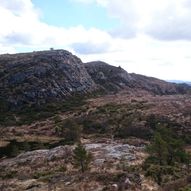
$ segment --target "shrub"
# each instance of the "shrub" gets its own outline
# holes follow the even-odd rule
[[[78,144],[76,148],[75,148],[73,152],[74,164],[78,167],[80,167],[81,171],[81,172],[85,172],[87,170],[92,159],[92,157],[91,153],[88,153],[85,148],[82,144]]]
[[[173,177],[174,179],[179,178],[183,175],[183,172],[182,163],[187,164],[189,167],[190,160],[190,156],[185,152],[183,143],[170,129],[165,126],[161,126],[156,129],[156,130],[150,145],[147,147],[147,151],[148,151],[150,155],[145,161],[143,165],[143,168],[146,172],[146,176],[151,176],[159,185],[164,182],[165,178],[169,179]],[[185,169],[185,174],[187,173]]]
[[[69,143],[78,142],[80,139],[81,130],[81,126],[76,123],[74,119],[68,119],[66,120],[62,123],[57,126],[56,127],[55,132],[56,130],[56,134],[62,137],[64,137],[65,141]]]

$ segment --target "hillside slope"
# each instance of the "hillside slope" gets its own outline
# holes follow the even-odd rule
[[[79,58],[64,50],[50,50],[48,51],[42,51],[29,53],[9,54],[0,55],[0,97],[1,111],[21,108],[24,106],[30,106],[32,105],[37,106],[56,101],[62,101],[72,96],[77,94],[82,96],[88,93],[92,93],[96,90],[101,90],[104,94],[108,94],[122,90],[126,90],[130,91],[135,90],[143,90],[153,94],[163,95],[170,94],[183,94],[188,93],[191,89],[191,87],[187,85],[170,83],[157,79],[135,74],[130,74],[120,67],[115,67],[100,61],[87,63],[84,64]]]
[[[92,78],[95,82],[97,84],[107,91],[117,91],[125,89],[139,89],[148,91],[153,94],[161,95],[180,94],[184,94],[189,93],[191,89],[188,85],[184,84],[177,84],[168,82],[154,78],[132,73],[132,74],[129,73],[120,67],[116,67],[100,61],[96,61],[92,62],[84,63],[88,72]]]
[[[101,190],[107,191],[124,189],[141,191],[176,190],[190,186],[191,180],[190,158],[188,154],[191,150],[191,99],[190,88],[185,85],[178,85],[157,79],[136,74],[130,74],[121,68],[101,62],[82,63],[80,59],[65,50],[53,50],[23,54],[5,55],[0,56],[0,180],[0,190],[10,190],[14,191],[29,190],[45,191],[50,190],[86,190],[90,191]],[[84,148],[80,153],[89,153],[84,164],[88,164],[84,174],[75,153],[79,141]],[[6,112],[6,103],[10,104]],[[22,107],[26,105],[36,107]],[[81,96],[72,96],[77,94]]]
[[[0,56],[0,94],[1,102],[5,101],[8,102],[11,107],[19,107],[26,104],[40,104],[45,103],[49,101],[56,100],[61,100],[73,94],[80,93],[80,94],[89,92],[95,90],[95,84],[87,72],[83,64],[80,59],[68,52],[63,50],[54,50],[50,51],[43,51],[30,53],[16,54],[10,55],[8,54]]]

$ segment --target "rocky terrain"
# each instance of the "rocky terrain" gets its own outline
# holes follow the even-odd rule
[[[191,88],[186,84],[179,84],[171,83],[161,80],[154,78],[136,74],[132,73],[133,74],[129,73],[120,67],[115,67],[103,62],[99,61],[97,61],[93,62],[85,63],[86,68],[88,72],[96,84],[107,92],[116,92],[120,90],[128,89],[130,92],[133,89],[145,90],[153,94],[162,95],[179,94],[183,94],[190,93]]]
[[[153,119],[152,123],[158,123],[157,120],[161,122],[172,124],[172,126],[187,142],[187,149],[190,153],[191,120],[190,116],[191,101],[190,96],[184,95],[174,95],[156,96],[148,94],[140,92],[123,92],[113,95],[109,95],[88,99],[85,104],[71,111],[61,112],[46,119],[35,121],[29,125],[27,124],[15,126],[10,126],[5,128],[1,128],[1,135],[0,148],[9,148],[11,154],[11,158],[4,155],[0,160],[0,185],[2,190],[40,190],[44,191],[53,190],[80,190],[84,191],[105,190],[120,190],[121,186],[126,190],[134,190],[147,191],[151,190],[156,191],[160,190],[159,186],[151,179],[145,176],[144,171],[140,170],[143,162],[148,155],[145,151],[145,147],[149,142],[149,138],[153,131],[152,126],[148,124],[150,117],[154,115],[156,122]],[[89,171],[82,173],[73,165],[72,152],[76,144],[70,144],[65,143],[66,134],[60,134],[56,129],[63,126],[67,128],[62,124],[66,119],[70,119],[82,127],[81,136],[81,141],[89,152],[93,155]],[[8,147],[12,141],[15,147]],[[24,144],[20,149],[20,144]],[[130,124],[128,120],[132,120]]]
[[[85,94],[86,93],[95,90],[95,84],[87,72],[81,60],[67,51],[61,50],[53,50],[51,51],[46,51],[27,53],[8,55],[10,54],[2,55],[0,57],[0,91],[1,89],[0,97],[2,102],[8,103],[8,108],[18,108],[24,105],[31,105],[33,104],[38,105],[49,102],[53,100],[60,100],[77,93]]]
[[[34,106],[41,105],[55,101],[63,100],[73,95],[83,95],[97,91],[106,94],[110,92],[116,92],[120,90],[127,89],[130,91],[137,88],[146,90],[154,94],[164,95],[167,94],[184,94],[190,92],[191,88],[185,84],[175,84],[152,78],[135,74],[130,74],[121,68],[112,66],[102,62],[92,62],[84,64],[81,60],[67,51],[63,50],[52,50],[48,51],[42,51],[29,53],[9,54],[0,55],[0,95],[1,111],[5,110],[22,108],[24,106]]]
[[[157,166],[154,160],[148,161],[149,153],[147,149],[152,142],[158,127],[162,126],[168,132],[168,138],[173,131],[172,144],[181,147],[191,154],[191,100],[190,87],[184,84],[178,84],[170,83],[157,79],[136,74],[130,74],[121,68],[112,66],[102,62],[82,63],[80,59],[65,50],[51,50],[38,52],[10,55],[0,55],[0,100],[1,104],[0,111],[0,191],[20,191],[24,190],[51,191],[118,191],[122,190],[151,191],[160,191],[189,190],[191,182],[189,162],[183,163],[178,160],[172,165]],[[74,151],[80,141],[85,148],[92,156],[88,169],[83,173],[75,163]],[[159,139],[159,143],[165,146],[164,141]],[[159,183],[158,176],[162,173],[162,178]],[[166,150],[162,155],[166,156]]]
[[[106,143],[105,140],[97,139],[95,143],[89,142],[89,140],[84,140],[87,150],[93,154],[93,160],[91,166],[91,171],[83,175],[80,173],[78,176],[78,171],[73,167],[72,160],[72,152],[73,146],[61,146],[48,150],[39,150],[23,153],[14,158],[2,161],[0,164],[1,171],[0,176],[9,178],[8,182],[4,181],[0,181],[1,188],[10,188],[7,190],[31,190],[33,189],[41,191],[52,190],[90,190],[103,190],[104,187],[108,186],[108,188],[118,184],[118,180],[115,180],[117,175],[122,179],[120,183],[125,185],[125,180],[130,178],[132,181],[131,185],[136,184],[135,180],[144,182],[142,187],[149,190],[146,183],[147,179],[136,174],[128,174],[123,172],[123,168],[129,168],[129,165],[135,165],[140,163],[145,157],[143,151],[143,147],[136,147],[123,143],[119,143],[115,141]],[[157,186],[153,182],[153,186],[157,188]],[[112,176],[107,178],[106,176]]]

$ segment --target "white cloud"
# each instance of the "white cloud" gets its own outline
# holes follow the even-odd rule
[[[0,33],[0,44],[5,45],[10,45],[15,47],[26,46],[31,47],[29,48],[36,47],[52,47],[52,46],[56,48],[61,46],[65,48],[69,47],[72,43],[83,43],[89,41],[94,43],[94,44],[98,43],[102,43],[103,39],[105,41],[110,40],[110,35],[105,32],[95,28],[86,29],[82,26],[78,26],[70,28],[67,28],[52,26],[45,23],[41,22],[38,10],[34,6],[30,0],[9,0],[11,1],[4,0],[0,0],[0,24],[1,28]],[[94,39],[96,35],[96,40]]]
[[[145,33],[155,38],[162,40],[180,40],[184,39],[191,40],[191,5],[190,0],[72,0],[77,2],[86,3],[96,3],[103,6],[107,8],[108,14],[112,17],[118,18],[121,23],[120,27],[111,32],[115,36],[126,38],[131,38],[140,33]]]
[[[110,44],[106,43],[97,43],[95,44],[91,42],[86,42],[84,43],[75,43],[71,45],[71,48],[77,53],[82,54],[86,54],[84,55],[89,54],[102,54],[109,51],[110,47]]]
[[[96,3],[102,6],[106,6],[108,4],[108,0],[69,0],[73,2],[83,3],[87,4]]]
[[[157,77],[163,79],[174,79],[191,80],[190,75],[188,74],[191,69],[190,63],[191,59],[189,59],[191,44],[190,42],[180,41],[176,41],[174,42],[153,40],[152,38],[140,34],[137,38],[133,39],[114,39],[112,46],[113,50],[104,54],[84,55],[80,55],[83,61],[102,60],[109,63],[113,65],[120,66],[127,70],[128,72],[132,72],[140,74],[144,74],[144,75]]]
[[[169,3],[162,10],[158,10],[153,13],[152,18],[153,18],[151,22],[148,26],[145,27],[145,31],[149,33],[149,35],[162,40],[180,40],[184,39],[187,40],[191,40],[191,15],[190,6],[188,6],[188,0],[180,0],[178,1],[169,1]]]
[[[108,12],[111,16],[116,17],[121,20],[121,26],[117,30],[111,33],[120,36],[118,37],[131,38],[137,34],[144,33],[158,39],[163,40],[180,40],[184,39],[191,40],[191,5],[190,0],[130,0],[107,0],[107,3],[103,4],[107,7]]]
[[[19,16],[23,16],[21,15],[23,14],[27,15],[26,14],[30,15],[29,14],[34,16],[35,17],[36,17],[36,13],[37,13],[35,9],[34,10],[34,6],[30,0],[24,0],[26,1],[20,0],[8,0],[10,1],[4,0],[0,0],[0,3],[1,7],[6,9],[10,11],[14,14]]]
[[[39,11],[33,4],[31,0],[0,0],[0,53],[10,53],[25,50],[34,50],[54,48],[64,48],[78,54],[84,61],[101,60],[105,61],[116,66],[120,65],[130,72],[134,72],[166,79],[176,79],[191,80],[189,72],[191,68],[190,63],[191,59],[189,59],[191,46],[191,15],[190,11],[191,5],[190,1],[186,0],[134,0],[70,0],[86,3],[97,3],[107,9],[108,13],[111,17],[117,17],[120,21],[120,27],[109,32],[94,28],[87,29],[83,26],[77,26],[70,28],[58,27],[49,25],[41,21]]]

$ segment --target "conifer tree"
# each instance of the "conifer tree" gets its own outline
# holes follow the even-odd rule
[[[88,168],[90,164],[92,157],[91,153],[88,153],[85,148],[80,142],[75,149],[74,148],[73,155],[74,161],[76,166],[81,168],[81,172],[85,172]]]

